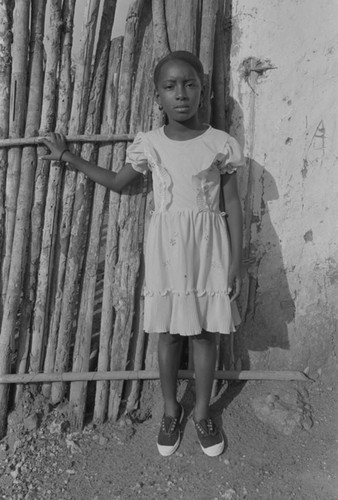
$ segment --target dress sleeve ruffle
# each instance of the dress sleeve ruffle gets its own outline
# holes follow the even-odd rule
[[[127,148],[126,153],[126,163],[130,163],[134,170],[143,174],[146,175],[149,169],[147,157],[145,151],[145,140],[144,133],[139,132],[136,136],[132,144]]]
[[[244,166],[245,162],[242,150],[237,140],[233,137],[229,136],[224,146],[224,149],[221,154],[220,157],[221,160],[219,168],[221,174],[230,174],[235,173],[238,167]]]

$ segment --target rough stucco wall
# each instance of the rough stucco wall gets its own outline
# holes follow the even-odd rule
[[[255,261],[248,266],[241,303],[244,322],[236,342],[245,363],[253,368],[272,369],[309,369],[312,375],[319,369],[324,375],[337,374],[338,262],[338,145],[337,137],[338,67],[338,34],[336,26],[338,3],[334,0],[262,0],[256,3],[249,0],[233,0],[233,18],[231,63],[232,71],[231,94],[233,98],[233,117],[232,132],[244,145],[248,168],[239,175],[245,211],[245,254]],[[243,62],[249,58],[255,58],[274,69],[250,73],[250,77],[246,78]]]

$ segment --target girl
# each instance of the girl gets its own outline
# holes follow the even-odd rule
[[[60,133],[42,141],[51,152],[42,159],[66,161],[93,180],[115,191],[120,191],[139,176],[152,171],[155,207],[149,227],[145,260],[146,265],[144,330],[149,333],[158,333],[158,353],[161,385],[164,401],[164,411],[157,442],[159,453],[167,457],[176,451],[180,443],[184,410],[177,400],[177,380],[183,336],[190,336],[192,340],[196,390],[196,402],[193,419],[202,449],[207,456],[216,456],[224,451],[223,431],[217,429],[209,411],[209,406],[216,362],[216,333],[227,334],[234,331],[238,316],[234,301],[239,296],[241,283],[242,216],[235,172],[237,167],[243,165],[243,157],[237,141],[226,133],[201,122],[198,113],[203,95],[203,67],[198,58],[189,52],[176,51],[163,58],[155,68],[154,77],[157,104],[167,115],[167,125],[146,133],[138,133],[133,143],[127,150],[125,166],[117,173],[93,165],[70,152],[64,137]],[[219,207],[220,189],[223,190],[226,213],[221,212]]]

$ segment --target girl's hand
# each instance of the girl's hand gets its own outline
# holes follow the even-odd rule
[[[60,161],[62,156],[65,151],[69,151],[69,149],[64,135],[60,133],[51,133],[49,137],[41,140],[41,141],[51,152],[47,155],[41,156],[40,159],[45,160],[53,160]]]
[[[229,274],[229,281],[228,290],[230,298],[230,302],[231,302],[238,298],[240,294],[242,285],[242,281],[241,272],[240,266],[231,265],[230,267]]]

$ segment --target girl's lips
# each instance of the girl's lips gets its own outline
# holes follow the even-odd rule
[[[179,111],[185,111],[189,110],[189,106],[178,106],[174,108],[176,109],[174,110]]]

